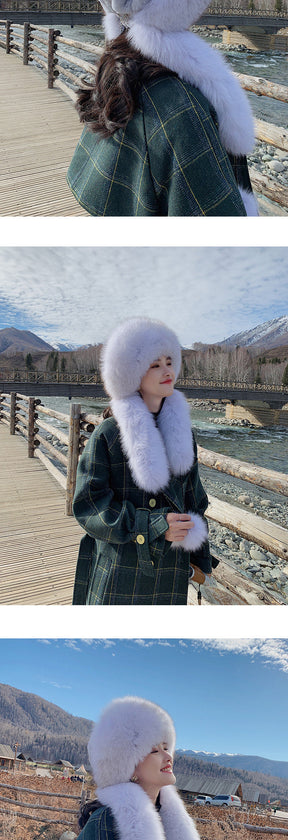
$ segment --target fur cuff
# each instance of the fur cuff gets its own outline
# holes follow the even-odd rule
[[[188,512],[191,518],[191,520],[194,524],[193,528],[189,530],[186,536],[182,542],[172,542],[171,545],[172,548],[177,549],[181,548],[186,551],[192,552],[200,548],[203,543],[208,539],[208,530],[205,522],[203,518],[198,514]]]

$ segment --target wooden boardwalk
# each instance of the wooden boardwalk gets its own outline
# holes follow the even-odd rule
[[[79,542],[84,533],[74,518],[65,516],[65,492],[38,458],[29,459],[27,455],[27,441],[18,435],[10,436],[8,426],[0,423],[0,460],[1,464],[0,503],[1,516],[0,523],[0,604],[37,604],[56,605],[71,604]],[[247,605],[282,604],[284,599],[245,577],[231,565],[219,557],[221,562],[213,574],[214,585],[202,586],[202,605]],[[197,605],[198,586],[190,585],[187,604]]]
[[[82,131],[77,113],[71,100],[59,89],[48,90],[46,77],[33,66],[23,66],[21,59],[14,55],[8,55],[0,47],[0,151],[1,163],[0,186],[0,216],[88,216],[75,199],[66,182],[66,173],[76,145]]]
[[[11,436],[6,425],[0,424],[0,448],[1,470],[0,497],[1,518],[0,523],[0,604],[54,604],[71,604],[75,571],[79,544],[83,531],[74,518],[65,516],[65,498],[63,490],[37,458],[31,459],[27,458],[27,443],[19,435]]]

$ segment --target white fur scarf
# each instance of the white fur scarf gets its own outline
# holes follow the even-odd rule
[[[136,485],[147,492],[156,493],[167,486],[171,475],[183,475],[188,472],[194,462],[193,440],[188,406],[184,395],[180,392],[175,390],[172,395],[166,398],[157,420],[158,428],[152,414],[139,394],[121,399],[113,399],[111,403],[112,411],[120,429],[122,448],[128,460],[130,469]],[[182,542],[171,542],[172,549],[182,549],[189,552],[197,550],[207,539],[208,533],[206,524],[203,517],[193,511],[188,511],[193,525]]]
[[[147,492],[155,493],[167,486],[171,475],[185,475],[193,465],[194,457],[192,433],[188,405],[183,394],[175,390],[171,396],[167,397],[155,424],[154,418],[142,398],[137,394],[121,399],[112,399],[111,404],[113,414],[120,428],[122,448],[128,460],[132,475],[136,485]]]
[[[174,840],[179,837],[183,840],[200,840],[199,836],[193,821],[189,816],[179,796],[174,788],[169,786],[161,789],[160,796],[161,808],[158,814],[150,799],[143,789],[134,783],[128,782],[96,790],[96,797],[101,803],[111,809],[118,829],[120,840]]]
[[[146,56],[175,72],[183,80],[198,88],[215,109],[218,121],[220,139],[227,152],[237,157],[249,154],[253,149],[255,140],[253,118],[249,102],[237,79],[230,70],[222,56],[213,48],[192,32],[181,28],[181,20],[179,27],[180,31],[165,31],[156,25],[151,25],[141,21],[141,12],[128,22],[127,36],[135,48],[141,51]],[[104,21],[106,36],[108,40],[116,37],[123,28],[121,21],[115,14],[106,13]],[[248,216],[258,216],[257,203],[252,193],[240,188],[241,196]]]

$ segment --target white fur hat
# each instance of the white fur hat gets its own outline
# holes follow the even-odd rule
[[[116,399],[121,399],[135,394],[139,389],[141,380],[149,368],[151,363],[163,355],[171,357],[174,370],[177,378],[181,367],[181,348],[175,333],[161,322],[145,318],[132,318],[120,324],[111,335],[102,353],[102,374],[105,387],[110,396]]]
[[[149,754],[153,746],[163,742],[167,743],[168,750],[173,754],[175,746],[175,732],[173,722],[168,713],[159,706],[150,701],[137,697],[129,696],[112,701],[104,710],[98,722],[94,726],[88,744],[88,753],[95,781],[98,787],[103,788],[112,785],[129,782],[137,764]]]
[[[99,0],[107,15],[113,15],[119,20],[119,32],[115,31],[114,38],[125,28],[129,28],[132,22],[157,27],[162,31],[169,32],[178,31],[181,29],[188,29],[191,24],[195,23],[209,4],[209,0]]]

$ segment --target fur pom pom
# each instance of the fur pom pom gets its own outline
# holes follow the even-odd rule
[[[186,551],[192,552],[200,548],[203,543],[208,539],[208,530],[205,522],[203,518],[198,514],[191,512],[187,512],[190,516],[191,520],[194,524],[193,528],[188,530],[188,532],[186,536],[182,542],[172,542],[171,545],[172,548],[177,549],[181,548]]]

